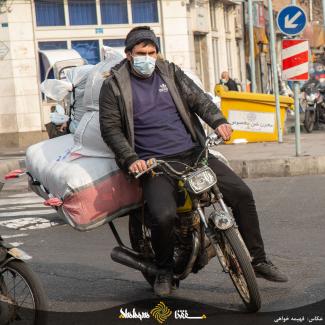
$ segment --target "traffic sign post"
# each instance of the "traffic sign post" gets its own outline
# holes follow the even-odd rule
[[[296,80],[308,80],[308,44],[305,40],[287,39],[282,42],[282,64],[283,78],[286,80],[294,80],[294,95],[295,117],[296,156],[301,155],[300,134],[300,123],[299,100],[299,84]],[[298,6],[296,6],[296,1],[293,0],[291,5],[284,7],[279,13],[277,17],[277,23],[278,27],[283,34],[293,37],[301,33],[307,25],[307,18],[305,12]]]

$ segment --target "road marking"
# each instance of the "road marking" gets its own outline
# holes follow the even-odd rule
[[[10,195],[10,197],[18,198],[29,197],[38,198],[35,194],[34,192],[29,192],[25,193],[21,193],[15,194]]]
[[[41,215],[45,215],[56,214],[56,211],[52,209],[51,210],[47,210],[46,209],[42,210],[37,210],[23,211],[5,212],[0,212],[0,218],[8,217],[8,218],[12,217],[23,216],[30,216]]]
[[[31,218],[27,217],[27,218],[12,219],[10,220],[0,221],[0,226],[6,227],[12,229],[27,230],[38,229],[42,229],[51,227],[63,224],[57,221],[51,221],[50,219],[40,218]]]
[[[34,208],[50,210],[49,208],[44,205],[39,205],[38,203],[34,203],[34,204],[19,205],[15,205],[3,207],[0,207],[0,213],[1,211],[16,210],[29,209]],[[52,208],[51,210],[54,211]]]
[[[7,197],[9,198],[0,198],[0,206],[5,205],[17,205],[25,204],[38,203],[40,204],[44,202],[44,199],[39,197],[34,196],[32,197],[27,197],[16,199],[18,198],[12,198],[12,196]]]
[[[4,235],[0,236],[4,239],[7,239],[19,237],[24,237],[29,235],[30,234],[22,233],[20,234],[8,235]]]
[[[60,219],[55,209],[43,205],[44,199],[32,192],[16,193],[8,193],[3,192],[0,198],[0,226],[17,230],[33,230],[42,229],[64,224]]]
[[[19,246],[23,245],[23,242],[10,242],[9,244],[15,247],[19,247]]]

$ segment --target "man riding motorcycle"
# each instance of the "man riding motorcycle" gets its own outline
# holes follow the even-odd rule
[[[178,162],[192,163],[205,142],[205,134],[200,122],[198,116],[211,127],[226,141],[231,137],[232,129],[220,111],[207,95],[175,64],[157,58],[159,47],[158,38],[148,26],[141,26],[130,30],[125,41],[125,51],[127,58],[111,70],[111,75],[105,80],[101,89],[99,100],[100,126],[103,139],[115,154],[117,163],[124,172],[136,173],[146,171],[147,167],[146,160],[153,157]],[[160,270],[154,284],[154,292],[161,297],[171,294],[173,267],[174,239],[174,226],[176,218],[176,194],[177,184],[164,174],[153,177],[149,173],[141,179],[144,198],[150,214],[150,227],[153,247],[157,266]],[[219,160],[211,156],[209,160],[209,165],[217,175],[219,187],[227,204],[232,210],[240,231],[252,258],[252,262],[256,275],[271,281],[285,282],[288,278],[282,273],[266,258],[263,241],[260,232],[258,218],[252,192],[248,187],[235,173]]]

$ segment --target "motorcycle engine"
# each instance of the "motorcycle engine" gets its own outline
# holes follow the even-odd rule
[[[210,241],[206,236],[204,232],[201,231],[200,224],[200,216],[195,212],[185,213],[179,214],[176,223],[175,231],[176,235],[176,240],[174,254],[174,258],[175,264],[174,269],[175,273],[182,273],[184,270],[187,264],[192,251],[192,235],[193,231],[197,232],[200,238],[201,242],[201,248],[198,257],[195,262],[193,266],[192,272],[196,273],[206,265],[212,257],[216,256],[216,252],[213,246]]]
[[[192,234],[194,230],[200,233],[200,218],[198,214],[193,212],[189,212],[187,213],[183,213],[179,214],[176,220],[175,229],[175,233],[176,241],[175,239],[174,260],[175,264],[174,271],[177,273],[182,273],[186,265],[191,254],[192,248]]]

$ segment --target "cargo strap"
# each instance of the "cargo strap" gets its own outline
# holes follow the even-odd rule
[[[9,179],[18,178],[27,173],[25,172],[27,171],[25,171],[21,169],[17,169],[17,170],[10,171],[9,173],[4,176],[5,180]]]
[[[44,203],[45,206],[58,207],[63,205],[63,201],[58,198],[53,197],[46,200]]]

